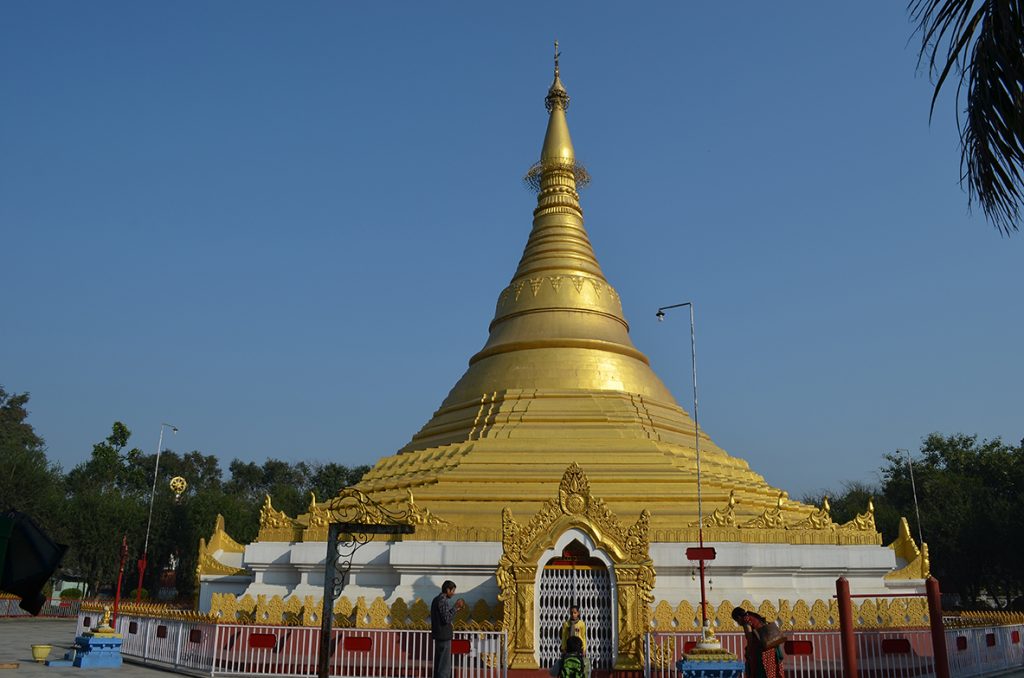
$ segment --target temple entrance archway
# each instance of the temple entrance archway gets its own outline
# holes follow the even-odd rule
[[[649,552],[649,513],[644,509],[634,525],[626,527],[600,499],[591,495],[589,480],[575,461],[566,470],[561,480],[556,498],[548,500],[526,524],[518,523],[508,506],[502,512],[502,554],[496,574],[503,610],[502,628],[508,633],[509,668],[534,669],[541,667],[540,613],[546,603],[540,597],[539,585],[548,585],[544,567],[575,540],[586,548],[587,555],[600,561],[608,573],[609,639],[610,652],[603,650],[615,670],[636,670],[643,666],[643,635],[650,627],[652,595],[655,575]],[[563,603],[563,615],[567,615],[567,604]]]
[[[611,573],[612,563],[607,555],[595,549],[589,536],[574,528],[560,537],[555,546],[540,557],[543,564],[538,579],[537,628],[539,659],[542,667],[552,666],[560,655],[561,627],[568,617],[571,604],[578,606],[586,627],[587,653],[593,669],[610,669],[614,663],[614,618],[612,602],[615,598]]]

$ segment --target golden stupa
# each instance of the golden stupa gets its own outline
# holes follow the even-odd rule
[[[569,96],[560,78],[556,57],[554,79],[544,100],[550,116],[539,160],[525,177],[538,191],[531,233],[511,282],[499,293],[486,345],[469,360],[469,366],[426,425],[397,454],[381,459],[356,487],[382,504],[404,504],[410,497],[450,527],[429,533],[429,537],[493,540],[500,534],[502,509],[508,505],[519,515],[531,515],[548,499],[568,466],[576,461],[589,478],[592,490],[618,515],[635,515],[645,508],[651,515],[652,538],[668,541],[693,538],[698,516],[695,423],[652,370],[648,358],[632,344],[619,295],[603,274],[587,234],[577,188],[590,179],[576,158],[566,118]],[[743,541],[742,524],[766,518],[780,527],[804,521],[816,509],[787,499],[784,492],[771,486],[744,461],[725,453],[701,430],[703,506],[707,509],[719,508],[729,517],[708,523],[726,529],[716,538]],[[852,542],[832,532],[811,535],[814,543],[865,543],[865,533],[847,535]],[[809,536],[779,532],[769,540],[807,544]]]
[[[319,504],[314,496],[305,514],[293,518],[275,509],[269,496],[261,510],[258,540],[244,547],[228,537],[220,518],[209,543],[200,543],[201,610],[232,619],[244,614],[263,620],[303,619],[310,626],[325,583],[325,544],[330,523],[378,524],[398,515],[414,533],[383,537],[351,562],[353,579],[334,611],[353,624],[372,627],[421,625],[441,581],[451,575],[473,597],[472,624],[507,632],[509,668],[535,669],[559,654],[558,634],[567,601],[582,601],[597,667],[636,670],[644,666],[644,635],[652,629],[693,628],[698,591],[683,546],[703,540],[718,546],[714,613],[722,624],[736,602],[761,600],[760,613],[831,623],[835,577],[846,576],[862,590],[918,594],[928,570],[927,550],[915,544],[905,528],[890,550],[882,547],[871,507],[844,525],[833,522],[827,500],[819,508],[791,500],[740,459],[717,447],[673,397],[632,342],[619,296],[604,276],[585,229],[578,188],[590,178],[575,156],[566,117],[569,97],[559,75],[556,43],[554,80],[544,98],[549,116],[540,158],[525,177],[538,193],[532,228],[517,270],[499,295],[487,341],[428,422],[396,454],[380,459],[358,484]]]

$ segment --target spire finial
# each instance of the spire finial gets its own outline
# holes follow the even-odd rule
[[[541,159],[529,171],[524,179],[525,183],[532,189],[539,191],[545,176],[568,172],[574,180],[572,203],[578,205],[575,189],[589,183],[589,173],[576,161],[565,114],[570,98],[560,78],[560,59],[559,42],[554,40],[554,78],[545,98],[545,106],[549,114],[548,125],[541,153]],[[556,182],[561,186],[564,184],[564,176]]]
[[[560,71],[559,64],[560,52],[558,48],[558,41],[554,40],[554,79],[552,84],[545,99],[545,105],[549,113],[556,109],[564,111],[568,108],[569,101],[569,97],[565,89],[560,80]]]

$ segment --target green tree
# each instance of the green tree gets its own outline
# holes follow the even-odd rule
[[[369,470],[371,466],[365,465],[350,467],[331,462],[324,464],[312,464],[310,468],[311,474],[308,479],[308,490],[314,493],[319,501],[335,496],[343,489],[355,485]]]
[[[851,481],[843,484],[841,491],[822,490],[804,497],[802,501],[820,507],[825,497],[829,498],[832,520],[840,525],[854,519],[859,514],[865,513],[870,502],[874,507],[876,529],[880,532],[884,543],[889,544],[898,537],[900,515],[899,508],[890,501],[880,486]]]
[[[261,466],[253,462],[232,461],[229,467],[231,478],[225,485],[225,491],[244,497],[257,508],[256,517],[258,517],[258,508],[263,502],[266,495],[270,495],[275,508],[293,516],[305,511],[309,501],[307,489],[310,472],[309,466],[304,462],[293,463],[269,457]]]
[[[988,219],[1004,234],[1019,230],[1024,184],[1024,51],[1024,5],[1016,0],[910,0],[908,8],[921,38],[919,64],[927,62],[930,73],[935,77],[931,109],[933,114],[938,95],[952,74],[957,82],[955,101],[961,148],[961,181],[967,184],[970,205],[976,198]],[[965,99],[961,118],[961,96]]]
[[[923,440],[919,458],[914,461],[914,476],[921,513],[921,530],[928,545],[932,571],[942,584],[943,590],[957,593],[964,605],[978,605],[984,595],[991,596],[1000,607],[1005,607],[1023,591],[1024,581],[1019,565],[1024,554],[1016,512],[1024,497],[1024,442],[1016,447],[1004,444],[999,438],[979,442],[977,436],[958,434],[946,436],[933,433]],[[895,453],[887,456],[887,465],[882,469],[885,496],[908,517],[914,516],[914,503],[906,456]]]
[[[59,465],[48,462],[44,441],[27,421],[29,393],[10,394],[0,385],[0,509],[14,508],[32,516],[42,528],[56,538],[54,528],[59,522],[59,504],[62,481],[62,474]]]
[[[131,432],[122,422],[115,422],[108,437],[93,446],[91,458],[70,471],[65,484],[68,512],[62,524],[72,548],[67,559],[71,567],[86,576],[92,594],[116,581],[122,534],[128,535],[130,559],[122,585],[125,592],[135,588],[137,580],[136,561],[143,551],[152,493],[152,515],[143,588],[155,595],[160,591],[162,573],[173,565],[179,597],[186,600],[196,595],[194,574],[198,556],[198,539],[208,536],[218,513],[224,516],[232,536],[246,544],[257,537],[261,504],[269,493],[276,507],[294,517],[306,511],[312,490],[321,501],[334,495],[341,489],[357,482],[369,467],[348,467],[333,463],[288,462],[270,457],[262,464],[233,460],[229,466],[229,477],[226,481],[217,457],[194,450],[183,455],[168,449],[162,450],[155,483],[156,456],[129,447]],[[179,498],[168,488],[171,477],[184,476],[189,486]]]
[[[147,492],[146,475],[137,462],[144,455],[137,449],[125,450],[132,433],[122,422],[115,422],[108,438],[94,445],[90,460],[77,465],[66,478],[67,506],[63,520],[64,534],[70,547],[64,566],[85,576],[90,596],[98,593],[101,585],[115,582],[118,570],[122,535],[127,534],[130,545],[137,544],[141,547],[146,526]],[[135,569],[129,565],[126,585],[134,585],[131,574]]]

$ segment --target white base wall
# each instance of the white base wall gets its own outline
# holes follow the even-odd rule
[[[716,560],[707,563],[706,576],[712,583],[706,597],[714,604],[726,599],[738,606],[744,599],[758,605],[763,600],[774,602],[780,600],[812,602],[819,599],[828,602],[836,593],[836,579],[842,575],[850,581],[851,593],[888,595],[924,592],[924,580],[904,581],[889,583],[883,579],[886,574],[907,563],[898,563],[893,550],[883,546],[842,546],[724,543],[713,545],[717,553]],[[654,596],[657,602],[666,601],[673,605],[683,600],[697,602],[700,598],[698,564],[685,559],[685,544],[651,544],[651,553],[657,575]]]
[[[718,557],[708,564],[709,602],[717,606],[723,599],[737,605],[746,599],[758,605],[761,601],[827,601],[835,595],[835,581],[840,575],[849,579],[852,594],[896,595],[924,592],[923,580],[886,583],[883,576],[906,563],[898,562],[892,549],[880,546],[841,546],[725,543],[713,545]],[[355,552],[350,579],[342,594],[354,602],[360,595],[369,602],[380,596],[389,604],[402,597],[407,603],[419,598],[428,601],[436,595],[443,581],[451,578],[458,586],[456,595],[472,603],[481,598],[491,604],[497,603],[498,589],[495,573],[503,548],[496,542],[370,542]],[[244,566],[252,572],[252,580],[240,593],[240,577],[208,578],[201,583],[200,609],[208,612],[212,592],[289,597],[322,597],[326,542],[258,542],[245,547]],[[700,599],[699,581],[694,579],[698,564],[685,560],[686,543],[652,543],[650,551],[657,575],[654,592],[655,604],[664,601],[674,606],[685,599],[695,605]]]

